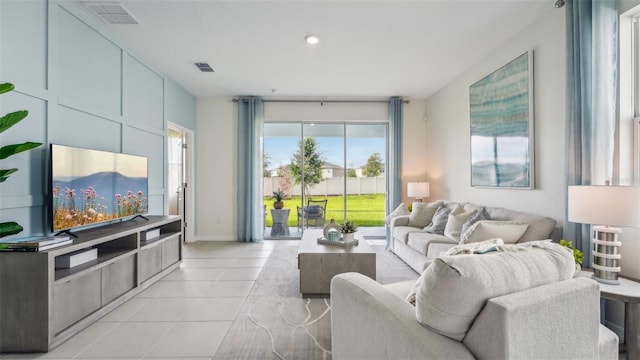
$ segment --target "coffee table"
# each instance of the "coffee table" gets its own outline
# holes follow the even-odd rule
[[[298,252],[298,267],[300,271],[300,291],[304,297],[328,297],[330,293],[330,285],[332,277],[338,274],[348,272],[357,272],[376,280],[376,254],[363,237],[356,232],[354,238],[358,240],[358,245],[343,247],[335,245],[317,243],[317,239],[323,236],[323,229],[307,229],[303,234]]]

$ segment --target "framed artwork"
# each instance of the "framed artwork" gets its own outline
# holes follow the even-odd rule
[[[513,188],[530,189],[534,188],[533,89],[533,52],[528,51],[471,85],[469,92],[470,96],[471,186],[478,187]]]

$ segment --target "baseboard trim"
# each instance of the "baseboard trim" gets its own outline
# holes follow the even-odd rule
[[[237,239],[235,235],[218,235],[214,236],[202,235],[197,235],[199,236],[195,236],[195,241],[237,241]]]

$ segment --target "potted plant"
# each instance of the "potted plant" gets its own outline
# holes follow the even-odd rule
[[[40,146],[43,143],[35,142],[23,142],[25,143],[17,144],[3,145],[0,149],[0,159],[4,159],[8,157],[24,151],[30,150]],[[28,110],[19,110],[0,117],[0,134],[28,116]],[[3,237],[16,234],[23,231],[23,227],[15,221],[11,221],[7,222],[0,222],[0,238]],[[10,169],[0,169],[0,183],[4,182],[10,175],[18,171],[17,167]],[[15,86],[10,83],[0,84],[0,94],[2,94],[14,90]]]
[[[284,205],[284,202],[282,201],[285,196],[284,192],[282,190],[278,189],[277,191],[273,192],[273,194],[272,198],[276,200],[275,201],[273,204],[274,209],[282,209]]]
[[[354,233],[357,231],[358,227],[351,221],[347,220],[345,223],[340,225],[340,230],[343,235],[343,239],[345,243],[352,243],[354,240]]]
[[[563,239],[561,240],[560,241],[560,245],[564,246],[572,250],[574,258],[575,264],[576,274],[580,271],[582,262],[583,262],[583,253],[579,250],[573,246],[572,242]]]

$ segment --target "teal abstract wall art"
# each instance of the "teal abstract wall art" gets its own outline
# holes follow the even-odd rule
[[[534,188],[533,149],[533,56],[532,51],[528,51],[470,86],[471,184],[475,187],[519,188],[530,189]]]

